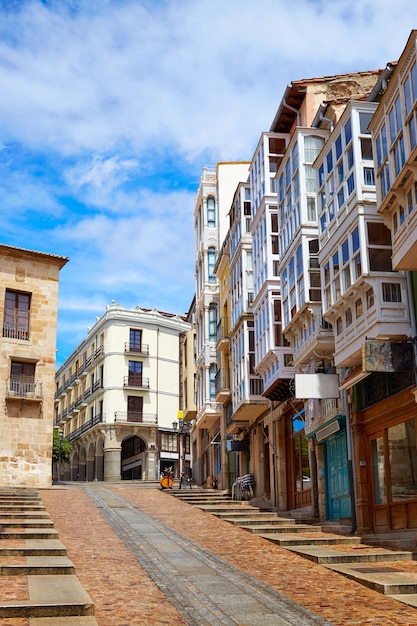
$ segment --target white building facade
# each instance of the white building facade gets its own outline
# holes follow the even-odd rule
[[[178,464],[178,438],[172,427],[181,407],[180,370],[180,340],[192,327],[182,316],[141,308],[125,309],[113,302],[89,331],[87,337],[60,368],[56,374],[55,425],[73,445],[70,462],[64,469],[65,478],[71,480],[96,480],[113,481],[123,479],[139,479],[156,480],[164,467]]]

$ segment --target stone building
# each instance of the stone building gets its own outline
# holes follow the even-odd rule
[[[67,258],[0,244],[0,315],[3,321],[0,351],[0,383],[4,408],[0,414],[1,443],[0,462],[0,484],[4,486],[16,485],[20,486],[49,487],[52,480],[52,441],[54,406],[54,385],[59,271],[67,263]]]

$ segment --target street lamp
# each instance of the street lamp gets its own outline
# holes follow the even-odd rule
[[[179,473],[180,479],[182,474],[185,474],[186,456],[186,437],[190,432],[192,428],[192,422],[190,421],[184,420],[182,411],[178,411],[178,421],[174,421],[172,424],[173,429],[177,434],[180,439],[179,469]]]
[[[57,470],[57,474],[58,482],[60,482],[60,465],[62,453],[62,451],[63,431],[59,429],[58,434],[58,438],[59,444],[58,453]]]

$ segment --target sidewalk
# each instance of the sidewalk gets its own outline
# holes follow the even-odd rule
[[[334,625],[417,626],[417,610],[412,609],[308,561],[243,530],[182,502],[157,489],[141,489],[138,485],[126,484],[106,486],[139,508],[218,556]],[[171,626],[186,624],[169,600],[169,593],[165,596],[142,569],[129,551],[103,518],[79,485],[41,490],[40,494],[68,551],[68,555],[75,565],[78,577],[95,604],[97,621],[102,626],[134,626],[138,624],[167,624]]]

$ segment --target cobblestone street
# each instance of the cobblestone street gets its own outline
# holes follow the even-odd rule
[[[204,607],[204,600],[195,595],[195,610],[187,613],[187,595],[195,594],[195,587],[187,588],[187,576],[178,580],[167,561],[165,571],[157,554],[165,549],[169,555],[173,551],[166,543],[172,536],[176,549],[189,547],[195,554],[206,559],[204,566],[217,562],[219,573],[224,569],[223,561],[230,564],[229,578],[233,579],[235,570],[242,572],[243,580],[257,579],[251,587],[260,595],[266,586],[273,590],[269,594],[277,607],[283,598],[282,615],[276,607],[276,620],[259,622],[264,624],[311,623],[341,625],[417,625],[417,611],[308,561],[243,530],[176,499],[158,489],[145,489],[133,484],[95,484],[84,486],[72,485],[55,487],[40,494],[68,551],[68,555],[75,565],[78,577],[95,604],[96,619],[101,626],[132,626],[142,624],[204,624],[204,610],[216,610],[212,607]],[[160,522],[174,532],[163,533],[164,540],[159,539],[152,550],[147,551],[138,539],[144,533],[143,538],[154,536]],[[284,620],[291,606],[295,613],[294,622]],[[141,552],[139,563],[130,549],[135,551],[134,541]],[[217,623],[245,623],[241,621],[228,621],[220,614]],[[190,560],[189,579],[197,575]],[[138,524],[137,532],[128,531],[134,523]],[[296,615],[297,605],[307,610]],[[149,529],[153,518],[155,527],[153,534]],[[11,626],[11,621],[3,620],[2,624]],[[147,574],[150,570],[158,584]],[[242,590],[242,602],[248,601]],[[140,521],[135,521],[135,507]],[[207,614],[207,623],[214,619]],[[177,552],[171,558],[180,556]]]

